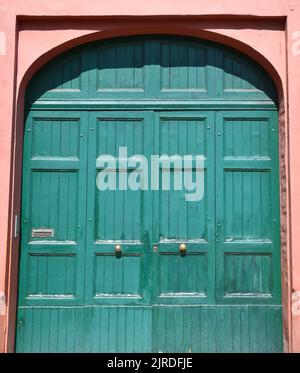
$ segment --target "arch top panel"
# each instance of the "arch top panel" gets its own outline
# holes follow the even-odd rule
[[[89,43],[70,50],[55,58],[38,71],[29,84],[26,95],[26,103],[27,107],[38,101],[99,100],[212,100],[265,101],[276,105],[277,101],[276,90],[274,83],[265,70],[258,64],[243,54],[223,45],[194,38],[169,36],[149,36],[119,38]]]

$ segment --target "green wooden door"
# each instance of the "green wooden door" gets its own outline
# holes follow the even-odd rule
[[[87,212],[88,221],[86,251],[86,293],[85,304],[94,306],[86,309],[88,321],[91,328],[90,336],[84,331],[88,340],[85,347],[85,351],[121,351],[129,352],[136,351],[143,352],[152,351],[151,275],[151,248],[149,212],[151,208],[150,194],[141,190],[133,191],[119,184],[119,175],[127,176],[119,158],[119,148],[126,147],[128,158],[136,154],[150,155],[151,145],[151,113],[143,111],[96,112],[90,113],[89,124],[88,187]],[[117,158],[116,171],[110,171],[116,177],[117,189],[100,191],[96,187],[96,177],[102,169],[97,161],[98,157],[106,154]],[[120,245],[121,251],[119,255],[115,252],[116,245]],[[128,167],[128,177],[134,170]]]
[[[281,302],[278,142],[278,125],[275,88],[265,72],[253,62],[233,51],[216,44],[184,38],[148,36],[89,44],[59,57],[43,68],[31,82],[26,97],[27,110],[24,137],[24,145],[19,292],[16,343],[16,351],[39,352],[223,352],[282,351],[282,309]],[[186,201],[187,190],[175,187],[175,178],[182,174],[184,164],[170,163],[170,190],[151,185],[152,167],[147,167],[148,188],[126,189],[120,180],[134,176],[135,166],[130,166],[124,172],[124,161],[138,154],[150,161],[152,155],[191,156],[189,172],[194,181],[201,170],[204,190],[203,197],[195,201]],[[116,189],[100,190],[95,182],[113,156],[117,168],[108,170],[109,177],[115,177]],[[200,171],[195,161],[197,155],[203,156],[204,162]],[[158,171],[160,181],[168,170],[160,164]],[[127,154],[119,153],[125,146]]]

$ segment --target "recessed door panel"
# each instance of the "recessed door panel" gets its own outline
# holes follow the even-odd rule
[[[280,270],[279,232],[278,171],[278,157],[274,150],[277,144],[277,134],[275,124],[277,120],[276,113],[267,111],[255,112],[242,111],[238,112],[219,112],[216,123],[218,136],[216,142],[216,182],[218,186],[216,195],[217,227],[218,241],[216,246],[218,271],[217,276],[217,285],[218,302],[225,303],[237,302],[276,304],[280,301],[280,278],[276,275]],[[243,146],[238,144],[238,134]]]
[[[87,231],[87,265],[91,270],[86,275],[86,302],[100,304],[149,304],[149,275],[151,259],[150,254],[150,235],[148,211],[150,193],[146,190],[131,190],[128,181],[135,169],[131,166],[129,161],[131,157],[137,154],[147,156],[151,148],[151,112],[96,112],[90,114],[89,158],[88,165],[88,214],[89,227]],[[104,171],[107,175],[107,180],[101,179],[104,183],[100,186],[99,181]],[[112,185],[104,184],[111,178],[115,180]]]
[[[86,199],[87,123],[87,113],[70,112],[32,112],[27,117],[25,129],[24,163],[27,167],[23,179],[23,187],[27,192],[22,201],[23,218],[22,222],[21,267],[28,269],[21,271],[20,286],[20,306],[30,305],[35,306],[43,304],[49,306],[59,304],[64,305],[79,304],[83,301],[84,291],[85,238],[86,220],[86,206],[80,202]]]
[[[160,157],[167,156],[167,162],[161,161],[160,166],[160,190],[153,194],[157,223],[153,230],[158,240],[158,250],[156,256],[155,279],[156,283],[155,302],[169,304],[193,304],[214,302],[214,274],[215,270],[214,261],[214,190],[212,186],[214,175],[214,114],[201,112],[156,112],[156,123],[155,146]],[[183,244],[186,251],[180,251]]]

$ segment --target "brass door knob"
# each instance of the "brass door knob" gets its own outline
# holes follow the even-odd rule
[[[186,244],[182,243],[179,245],[179,250],[181,255],[184,256],[186,255],[187,248]]]
[[[121,257],[122,253],[122,248],[120,244],[116,244],[115,247],[115,253],[116,257],[119,257],[117,258]]]

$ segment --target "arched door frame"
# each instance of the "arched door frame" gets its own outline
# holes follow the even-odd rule
[[[263,67],[274,81],[277,91],[279,102],[279,130],[280,186],[281,232],[281,263],[283,318],[284,351],[290,351],[291,346],[290,277],[290,271],[287,223],[287,173],[286,167],[287,151],[285,136],[286,130],[284,93],[282,81],[274,66],[262,55],[250,46],[236,39],[214,32],[207,31],[192,27],[188,27],[185,21],[168,22],[163,20],[154,22],[143,22],[139,24],[134,24],[129,27],[130,21],[128,21],[127,26],[118,26],[116,21],[112,21],[112,28],[108,31],[91,33],[68,41],[55,47],[39,57],[29,68],[22,77],[15,101],[15,115],[12,144],[14,143],[12,159],[13,159],[11,178],[11,190],[9,224],[12,227],[8,235],[8,273],[6,282],[8,298],[7,303],[8,314],[7,321],[6,351],[10,352],[14,350],[16,308],[17,302],[19,245],[19,239],[14,238],[15,215],[20,216],[21,194],[22,154],[24,119],[24,105],[26,89],[30,80],[41,67],[56,56],[72,48],[92,41],[109,39],[117,37],[152,34],[164,34],[182,36],[192,36],[198,38],[217,42],[233,48],[245,54]]]

